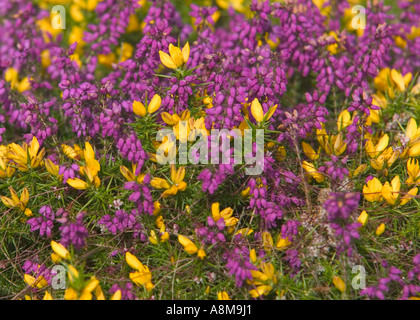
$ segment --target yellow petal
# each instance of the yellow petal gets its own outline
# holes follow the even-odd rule
[[[197,257],[202,260],[206,257],[206,253],[205,253],[204,249],[201,248],[198,250]]]
[[[134,181],[135,177],[133,173],[126,167],[124,166],[120,166],[120,170],[121,174],[125,177],[127,181]]]
[[[278,240],[277,245],[276,243],[276,248],[279,249],[284,249],[288,247],[291,243],[288,238],[287,236],[285,239],[284,239],[280,237]]]
[[[225,291],[221,292],[218,292],[217,296],[218,300],[231,300],[228,295]]]
[[[98,280],[94,277],[93,276],[84,288],[83,290],[84,292],[88,292],[90,293],[94,291],[99,284],[99,280]]]
[[[111,300],[121,300],[122,296],[121,290],[118,290],[112,295]]]
[[[338,117],[337,123],[337,127],[338,131],[340,131],[352,124],[351,119],[351,117],[350,112],[346,109],[342,111]]]
[[[197,246],[188,238],[182,235],[178,235],[178,240],[182,246],[183,246],[185,251],[190,254],[193,254],[197,252],[198,250]]]
[[[319,158],[319,154],[307,143],[306,142],[302,142],[302,147],[305,154],[309,159],[314,160],[318,159]]]
[[[256,298],[261,296],[262,295],[267,295],[271,292],[272,288],[270,285],[261,285],[254,289],[250,290],[249,292],[251,296],[251,297]]]
[[[79,273],[77,269],[73,266],[72,265],[68,265],[68,275],[70,283],[74,283],[76,279],[80,278],[79,277]]]
[[[86,142],[85,144],[84,157],[86,161],[92,160],[95,159],[95,153],[93,149],[93,148],[89,142]]]
[[[400,205],[404,205],[409,201],[416,195],[417,195],[418,189],[419,188],[415,187],[408,191],[408,193],[401,198]]]
[[[99,283],[95,289],[95,295],[98,301],[99,300],[106,300],[105,297],[105,296],[102,290],[100,285],[99,286]]]
[[[184,64],[184,60],[182,52],[180,48],[170,44],[169,47],[169,52],[171,57],[173,61],[177,67],[180,67]]]
[[[70,254],[66,248],[61,244],[54,241],[51,241],[51,245],[52,249],[57,255],[63,259],[67,259],[66,260],[70,259]]]
[[[25,207],[27,206],[29,199],[29,193],[27,188],[25,187],[22,192],[21,194],[20,201],[23,205]]]
[[[405,135],[409,138],[412,139],[416,135],[417,131],[417,126],[416,121],[412,118],[410,118],[409,122],[408,122]]]
[[[84,190],[88,188],[88,184],[84,181],[80,179],[76,178],[72,179],[68,179],[67,182],[69,185],[76,189],[80,190]]]
[[[251,106],[251,112],[253,116],[256,120],[258,122],[262,122],[264,115],[262,107],[260,103],[257,98],[255,98],[252,103]]]
[[[382,188],[382,192],[381,193],[384,198],[387,202],[388,204],[393,205],[395,204],[396,200],[393,195],[392,193],[392,189],[388,182],[386,182]]]
[[[53,299],[49,292],[47,291],[46,290],[43,300],[53,300]]]
[[[166,198],[177,194],[178,190],[179,190],[177,186],[174,185],[172,186],[168,189],[163,192],[162,195],[163,198]]]
[[[218,221],[221,217],[220,212],[220,207],[218,202],[214,203],[213,203],[211,208],[212,216],[214,220],[214,221]]]
[[[66,289],[64,299],[67,300],[76,300],[78,297],[77,293],[74,289],[70,287],[71,288]]]
[[[150,104],[148,106],[148,112],[151,114],[155,112],[160,108],[161,104],[161,97],[159,95],[155,94],[150,102]]]
[[[29,217],[33,216],[33,215],[32,211],[28,208],[25,208],[24,213],[27,217]]]
[[[145,116],[147,113],[145,106],[141,102],[137,101],[134,101],[132,105],[133,111],[136,115],[141,116]]]
[[[267,252],[271,251],[273,248],[273,243],[274,245],[273,239],[270,233],[265,231],[262,233],[263,247],[266,252]]]
[[[183,61],[185,65],[188,62],[190,54],[190,46],[188,41],[184,46],[182,50]]]
[[[346,291],[346,286],[344,282],[340,277],[336,276],[334,276],[333,279],[333,283],[336,288],[343,293]]]
[[[162,51],[159,51],[159,53],[160,59],[163,65],[168,68],[173,69],[177,69],[177,66],[170,56]]]
[[[384,223],[380,224],[382,225],[379,225],[375,232],[376,235],[379,236],[384,233],[386,227]]]
[[[169,183],[164,179],[156,177],[152,179],[150,183],[154,188],[159,189],[169,189],[171,187]]]
[[[172,115],[166,112],[163,112],[161,115],[163,121],[167,124],[171,126],[173,126],[177,124],[177,122],[173,117]]]
[[[240,234],[245,237],[246,236],[247,236],[253,233],[254,230],[250,228],[241,228],[243,229],[239,229],[235,234],[236,235]]]
[[[59,255],[54,252],[54,253],[51,254],[51,258],[54,264],[57,264],[62,261],[62,259]]]
[[[416,157],[420,155],[420,142],[417,142],[411,146],[410,147],[408,151],[408,156],[411,157]]]
[[[142,263],[132,254],[130,252],[126,252],[126,261],[129,266],[134,269],[139,271],[144,269],[144,267]]]
[[[181,167],[177,170],[174,180],[173,178],[173,182],[174,184],[178,184],[184,180],[186,171],[185,172],[185,167]]]
[[[67,145],[62,144],[61,146],[64,154],[71,159],[76,160],[74,159],[78,160],[80,157],[78,153],[71,147]]]
[[[278,106],[279,105],[275,105],[270,108],[265,116],[266,117],[266,121],[267,121],[272,117]]]
[[[357,222],[361,223],[364,227],[366,225],[368,217],[368,215],[366,211],[363,211],[359,216],[357,219]]]
[[[31,144],[30,142],[29,153],[31,158],[35,157],[37,155],[39,148],[39,143],[36,137],[34,136],[32,139]]]
[[[156,245],[157,243],[158,245],[158,240],[156,234],[154,230],[151,230],[149,238],[148,238],[151,243]]]
[[[15,205],[14,201],[11,199],[7,197],[3,196],[1,196],[1,200],[5,206],[9,207],[10,208],[14,207]]]
[[[400,73],[394,69],[392,69],[391,72],[391,77],[394,82],[397,86],[400,92],[401,90],[401,92],[405,91],[406,88],[404,80],[401,74],[402,73]]]
[[[385,134],[380,140],[376,146],[376,154],[378,154],[384,150],[388,145],[389,141],[389,137],[388,134]]]
[[[51,175],[56,176],[58,177],[59,167],[59,166],[54,164],[49,158],[45,159],[45,166],[47,170]]]

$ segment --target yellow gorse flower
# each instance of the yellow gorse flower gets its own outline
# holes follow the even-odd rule
[[[359,216],[357,219],[357,222],[361,223],[363,227],[364,226],[365,226],[367,222],[369,216],[366,211],[363,211]]]
[[[105,297],[101,288],[99,280],[93,275],[89,280],[81,282],[83,287],[79,288],[80,284],[75,283],[82,281],[81,276],[77,269],[71,265],[68,265],[68,275],[70,283],[70,287],[66,289],[64,297],[65,300],[92,300],[94,295],[96,296],[96,300],[105,300]]]
[[[190,53],[190,47],[188,41],[183,48],[182,50],[178,47],[175,46],[171,44],[169,46],[169,55],[161,50],[159,51],[160,59],[163,65],[168,68],[173,69],[177,69],[183,66],[188,62]]]
[[[382,137],[376,145],[373,144],[372,140],[368,140],[365,145],[365,148],[367,153],[370,158],[374,158],[378,156],[388,145],[389,141],[389,136],[386,134],[382,136]]]
[[[121,300],[122,296],[121,290],[117,290],[113,295],[110,300]]]
[[[258,99],[256,97],[251,104],[251,113],[255,119],[258,123],[265,121],[268,121],[273,115],[277,108],[277,104],[269,108],[268,112],[264,114],[263,108],[262,107]]]
[[[245,237],[253,233],[254,231],[253,229],[249,228],[243,228],[241,229],[240,229],[235,232],[235,236],[239,234],[243,237]]]
[[[76,144],[75,143],[74,148],[64,144],[61,145],[63,153],[69,158],[73,160],[80,160],[84,158],[83,150]]]
[[[324,180],[324,175],[317,170],[313,164],[306,161],[303,161],[302,164],[302,168],[307,172],[309,176],[313,178],[319,183],[323,182]]]
[[[343,154],[346,149],[347,145],[343,140],[343,133],[341,132],[337,135],[327,135],[325,129],[320,129],[322,130],[317,129],[317,138],[320,145],[328,155],[332,154],[337,156]]]
[[[29,170],[29,166],[32,168],[37,168],[42,163],[45,152],[45,148],[39,151],[40,146],[36,137],[33,138],[29,146],[24,142],[21,147],[15,143],[8,145],[8,149],[7,158],[14,161],[17,167],[20,171],[25,172]]]
[[[189,238],[182,235],[178,235],[178,240],[179,242],[183,247],[186,252],[191,255],[197,253],[197,257],[202,260],[205,258],[206,254],[203,248],[198,248],[193,241],[189,239]]]
[[[135,256],[128,252],[126,252],[126,261],[130,267],[136,270],[135,272],[129,274],[130,278],[136,285],[143,286],[147,291],[151,291],[154,287],[153,283],[151,282],[152,274],[147,266],[143,265]]]
[[[44,296],[43,300],[53,300],[52,296],[51,295],[48,291],[46,291]]]
[[[273,285],[277,283],[277,277],[275,273],[275,268],[271,263],[267,262],[260,262],[260,270],[252,270],[250,271],[253,278],[249,283],[255,286],[255,288],[249,291],[251,297],[255,298],[259,297],[263,295],[268,295],[271,291]]]
[[[6,146],[0,145],[0,178],[8,178],[12,177],[16,170],[14,167],[13,161],[7,158],[7,152],[8,148]]]
[[[408,73],[404,76],[399,72],[396,69],[385,68],[380,71],[378,75],[374,80],[375,87],[378,91],[383,93],[387,93],[390,98],[394,99],[396,95],[396,92],[404,92],[407,88],[412,78],[412,74]]]
[[[86,141],[85,145],[85,149],[83,151],[83,156],[87,166],[80,166],[80,174],[86,177],[86,181],[82,180],[78,178],[68,179],[66,183],[74,188],[80,190],[86,190],[89,186],[93,186],[97,188],[100,186],[100,180],[97,175],[100,170],[100,166],[99,162],[95,158],[95,153],[90,143]]]
[[[232,300],[228,297],[230,296],[224,291],[222,292],[218,292],[217,297],[218,300]]]
[[[233,227],[238,223],[239,219],[234,217],[232,217],[233,211],[233,209],[229,207],[224,209],[220,212],[220,206],[218,202],[214,203],[213,202],[211,209],[213,220],[216,222],[222,218],[223,218],[226,226],[229,227]]]
[[[302,147],[305,154],[309,159],[313,160],[317,160],[319,157],[320,147],[317,152],[312,148],[312,146],[305,142],[302,142]]]
[[[24,276],[24,280],[26,284],[34,288],[42,289],[43,288],[49,285],[46,279],[42,276],[40,276],[36,278],[28,274],[25,274]]]
[[[408,185],[417,184],[420,177],[420,168],[418,160],[412,158],[408,160],[407,165],[407,172],[409,176],[409,177],[406,182]]]
[[[143,182],[145,175],[140,173],[139,175],[136,175],[137,168],[137,164],[132,164],[132,171],[130,171],[127,167],[123,166],[120,166],[120,171],[123,176],[128,180],[126,181],[132,182],[130,181],[135,181],[140,184],[143,183]]]
[[[61,181],[62,179],[62,175],[59,174],[59,165],[55,165],[51,160],[47,158],[44,162],[45,162],[45,166],[48,172],[52,175],[56,177]]]
[[[288,237],[284,238],[280,234],[277,241],[276,246],[277,249],[281,250],[286,249],[289,245],[293,244],[289,241],[289,239]]]
[[[99,280],[98,280],[93,276],[85,285],[83,289],[79,298],[79,300],[92,300],[93,296],[92,292],[96,292],[96,289],[99,285]],[[98,291],[99,295],[100,295],[102,290]]]
[[[349,111],[346,109],[344,109],[340,114],[338,117],[337,122],[337,127],[338,131],[342,131],[343,130],[347,127],[352,124],[352,118]]]
[[[20,92],[28,91],[31,87],[30,83],[27,77],[26,77],[21,80],[19,80],[19,75],[18,71],[14,68],[8,68],[5,72],[5,80],[11,84],[11,88]]]
[[[415,187],[411,189],[402,197],[401,196],[400,204],[401,206],[406,204],[408,202],[415,196],[416,196],[418,192],[418,188],[416,187]]]
[[[262,232],[261,236],[264,250],[267,252],[270,252],[274,247],[274,242],[272,237],[270,233],[266,231],[265,231],[263,232]]]
[[[401,155],[402,158],[409,157],[415,157],[420,155],[420,128],[417,127],[417,125],[416,121],[412,118],[411,118],[408,123],[406,129],[405,135],[405,139],[409,141],[407,143],[403,143],[404,147],[405,147]]]
[[[70,255],[69,251],[61,244],[54,241],[51,241],[51,245],[52,249],[56,255],[57,255],[61,258],[67,260],[69,260],[71,256]]]
[[[11,193],[11,198],[5,197],[6,196],[1,196],[1,200],[5,206],[9,207],[10,208],[16,208],[23,212],[28,217],[32,216],[32,211],[28,208],[27,207],[29,199],[29,193],[27,188],[25,187],[22,191],[20,198],[18,196],[15,190],[11,187],[9,187],[10,195]]]
[[[160,242],[165,242],[169,240],[169,234],[166,230],[164,223],[162,222],[158,228],[159,228],[159,232]],[[149,238],[149,241],[153,244],[158,244],[158,238],[155,231],[153,230],[151,230]],[[163,217],[162,220],[163,221]]]
[[[366,185],[364,185],[363,189],[363,193],[366,200],[370,202],[376,202],[381,201],[382,193],[382,183],[376,178],[372,178],[374,179],[369,180]]]
[[[397,150],[393,150],[392,147],[390,147],[386,149],[375,159],[371,159],[371,165],[374,169],[379,171],[383,169],[385,169],[391,167],[393,163],[397,160],[401,152]],[[387,170],[383,170],[385,171],[385,175],[387,175]]]
[[[147,107],[147,111],[143,103],[138,101],[134,101],[132,105],[133,109],[133,111],[136,115],[144,117],[145,116],[149,113],[150,114],[152,114],[157,111],[160,107],[162,102],[161,97],[157,94],[155,94],[150,102]]]
[[[379,225],[375,232],[376,235],[379,236],[384,233],[386,227],[384,223],[383,223]]]
[[[194,254],[194,253],[198,252],[198,249],[194,242],[188,238],[182,235],[178,235],[178,239],[179,243],[183,246],[185,251],[190,254]]]
[[[181,167],[177,170],[174,165],[171,165],[171,180],[172,186],[167,180],[160,178],[156,177],[152,179],[150,183],[154,187],[158,189],[166,189],[161,196],[164,198],[166,198],[172,195],[176,195],[180,191],[184,191],[187,187],[187,183],[183,181],[185,177],[185,167]]]
[[[344,281],[338,276],[334,276],[332,280],[334,285],[340,292],[344,293],[346,290],[346,285]]]
[[[395,205],[398,198],[401,185],[399,176],[397,174],[391,182],[391,185],[387,182],[383,185],[381,193],[383,198],[385,199],[387,203],[391,205]]]

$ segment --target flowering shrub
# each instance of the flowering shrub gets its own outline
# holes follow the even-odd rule
[[[420,221],[418,196],[420,143],[420,81],[420,5],[417,1],[299,0],[199,0],[193,1],[143,0],[0,0],[0,239],[0,297],[6,299],[101,299],[420,299]]]

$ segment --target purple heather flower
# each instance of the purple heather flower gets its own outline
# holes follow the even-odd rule
[[[72,244],[78,250],[85,246],[86,239],[89,235],[88,231],[83,224],[83,214],[79,214],[77,218],[76,222],[72,222],[68,219],[59,229],[61,233],[61,239],[60,243],[67,247]]]
[[[250,270],[256,270],[256,268],[249,260],[249,250],[245,247],[236,247],[233,251],[229,251],[224,254],[224,256],[227,261],[226,267],[229,271],[229,275],[235,275],[236,284],[239,288],[242,286],[244,281],[253,279]]]

